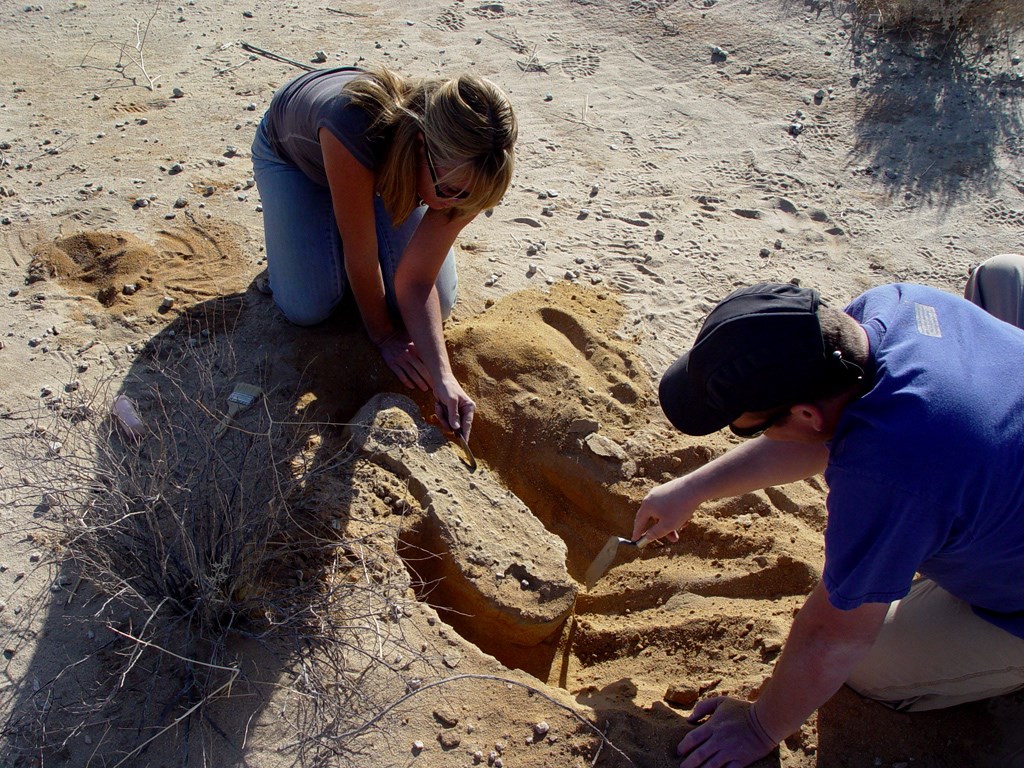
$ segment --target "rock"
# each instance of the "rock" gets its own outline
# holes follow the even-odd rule
[[[453,728],[459,724],[459,718],[449,711],[434,710],[432,714],[436,721],[446,728]]]
[[[461,743],[461,736],[457,732],[450,730],[446,730],[439,733],[437,738],[443,750],[448,751],[457,748]]]
[[[327,56],[325,51],[319,50],[314,53],[312,60],[313,63],[325,63],[327,60]]]
[[[534,725],[533,730],[535,734],[539,737],[545,736],[550,730],[550,726],[544,721],[540,721]]]
[[[421,528],[425,538],[418,545],[442,555],[434,560],[430,578],[436,585],[430,595],[435,604],[458,606],[460,613],[474,617],[458,630],[471,641],[489,637],[524,646],[537,645],[558,629],[572,609],[579,587],[566,570],[567,545],[557,536],[550,533],[525,504],[485,471],[470,474],[439,429],[425,423],[416,404],[403,394],[383,393],[372,398],[354,417],[348,430],[353,446],[374,463],[396,474],[405,486],[416,491],[417,502],[431,520]],[[480,578],[482,568],[503,578]],[[516,538],[499,535],[503,530],[517,530]],[[528,549],[517,548],[523,539],[532,542]],[[518,587],[523,580],[529,584],[528,590]]]

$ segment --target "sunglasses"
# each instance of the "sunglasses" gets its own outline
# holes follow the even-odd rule
[[[789,414],[789,408],[781,410],[767,418],[764,422],[750,427],[739,427],[729,424],[730,431],[735,435],[742,438],[755,438],[760,436],[766,431],[774,426]]]
[[[423,146],[424,150],[424,154],[436,196],[440,199],[445,199],[462,200],[468,198],[471,193],[469,190],[461,190],[443,186],[439,183],[438,176],[429,148],[425,140]]]

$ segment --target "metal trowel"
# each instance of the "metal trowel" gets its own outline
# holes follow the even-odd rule
[[[614,562],[620,547],[625,546],[635,547],[641,549],[651,542],[644,534],[636,540],[632,540],[617,536],[610,537],[588,568],[585,574],[585,584],[588,590],[592,588],[601,577],[607,572]]]

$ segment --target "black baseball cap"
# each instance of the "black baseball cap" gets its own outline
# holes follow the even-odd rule
[[[746,412],[767,411],[813,398],[834,367],[826,351],[817,314],[821,301],[818,291],[789,284],[763,283],[733,291],[713,309],[706,319],[690,351],[677,360],[665,373],[659,386],[659,398],[663,411],[675,427],[688,435],[706,435],[725,427]]]

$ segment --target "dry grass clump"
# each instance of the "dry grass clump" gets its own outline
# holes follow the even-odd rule
[[[975,34],[986,37],[995,33],[1024,29],[1024,4],[1019,0],[853,0],[858,15],[883,29],[909,31],[918,28],[941,34],[957,32]]]
[[[61,624],[70,609],[99,638],[53,676],[32,670],[20,686],[7,692],[0,764],[83,764],[82,743],[93,765],[134,765],[155,741],[170,739],[183,765],[192,749],[200,751],[206,764],[220,764],[217,756],[244,754],[245,732],[272,701],[286,747],[311,759],[347,760],[346,734],[355,737],[389,703],[388,691],[404,691],[409,662],[421,655],[404,638],[399,624],[408,585],[395,577],[388,539],[346,541],[318,511],[303,504],[305,488],[321,472],[343,473],[351,458],[345,450],[328,456],[313,428],[273,413],[290,402],[271,393],[238,417],[235,428],[215,437],[234,382],[230,348],[209,337],[191,340],[179,337],[161,347],[165,358],[138,365],[140,379],[128,387],[147,429],[139,440],[121,431],[109,414],[113,394],[108,388],[59,394],[21,433],[23,465],[2,485],[29,522],[19,533],[50,544],[57,576],[46,623]]]

